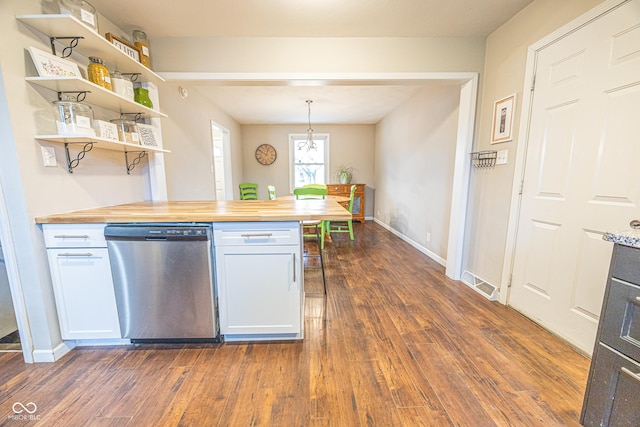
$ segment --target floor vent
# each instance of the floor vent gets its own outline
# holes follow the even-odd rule
[[[498,300],[499,292],[497,287],[480,278],[467,270],[462,273],[461,281],[488,299],[492,301]]]

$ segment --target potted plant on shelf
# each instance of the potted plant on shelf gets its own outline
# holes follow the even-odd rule
[[[336,173],[336,177],[341,184],[349,184],[351,181],[355,168],[352,166],[341,165],[337,168]]]

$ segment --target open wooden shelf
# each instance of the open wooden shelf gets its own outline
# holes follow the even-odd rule
[[[170,150],[148,146],[117,141],[97,137],[81,136],[49,135],[36,135],[34,138],[38,140],[55,143],[68,144],[79,144],[94,143],[96,148],[117,151],[127,152],[136,151],[144,151],[153,152],[170,153]]]
[[[130,100],[80,77],[26,77],[25,80],[35,85],[49,89],[58,92],[87,92],[86,102],[110,110],[121,113],[134,114],[141,114],[142,117],[157,117],[166,118],[167,115],[138,103]]]
[[[118,70],[123,73],[140,73],[139,81],[149,81],[157,83],[166,81],[154,72],[137,61],[122,52],[102,36],[71,15],[67,14],[29,14],[27,15],[17,15],[16,19],[49,37],[82,37],[74,50],[85,56],[97,56],[102,58],[110,69]]]

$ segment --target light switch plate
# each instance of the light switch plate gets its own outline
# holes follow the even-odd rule
[[[507,164],[508,158],[508,150],[502,150],[497,152],[496,165]]]
[[[46,147],[42,146],[41,148],[42,152],[43,164],[46,167],[55,167],[57,166],[57,162],[55,153],[55,149],[52,147]]]

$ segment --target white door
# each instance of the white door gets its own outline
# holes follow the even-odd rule
[[[592,353],[613,244],[602,240],[603,232],[627,229],[631,219],[640,218],[640,63],[640,0],[633,0],[537,52],[535,87],[532,99],[523,186],[509,304],[587,353]]]
[[[229,189],[230,181],[230,169],[229,152],[230,142],[229,131],[212,122],[213,160],[213,170],[216,196],[216,200],[227,200],[232,193]]]

